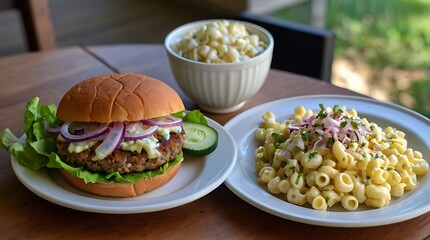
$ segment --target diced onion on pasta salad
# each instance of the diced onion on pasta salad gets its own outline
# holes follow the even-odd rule
[[[253,57],[261,53],[267,48],[267,44],[260,40],[258,35],[249,33],[244,25],[239,22],[224,20],[220,20],[202,26],[198,29],[188,32],[184,38],[180,39],[177,43],[172,46],[173,50],[179,55],[191,60],[210,63],[227,63],[244,61]]]
[[[338,204],[348,211],[355,211],[361,204],[371,208],[380,208],[388,205],[393,197],[397,198],[403,196],[405,191],[411,191],[417,187],[417,177],[426,174],[429,169],[429,164],[423,157],[421,153],[408,147],[405,133],[392,127],[382,128],[364,118],[360,118],[355,110],[336,105],[332,108],[320,105],[320,110],[316,112],[300,106],[294,109],[293,117],[284,121],[276,121],[276,116],[270,112],[265,113],[262,117],[264,121],[256,131],[256,138],[262,143],[255,151],[256,168],[259,182],[267,187],[270,193],[280,196],[288,202],[299,205],[308,205],[314,209],[324,211]]]

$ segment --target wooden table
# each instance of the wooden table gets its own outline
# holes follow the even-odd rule
[[[422,239],[430,237],[430,213],[404,222],[384,226],[361,228],[338,228],[314,226],[287,220],[271,215],[252,206],[235,195],[223,184],[209,194],[186,205],[158,212],[120,215],[91,213],[78,211],[56,205],[39,197],[28,190],[20,183],[13,173],[10,162],[10,154],[0,149],[0,239],[154,239],[322,239],[328,238],[335,239]],[[174,80],[167,61],[167,57],[161,45],[117,45],[113,46],[75,47],[46,52],[24,54],[0,59],[0,130],[9,127],[17,134],[23,134],[22,114],[26,102],[34,96],[40,96],[43,103],[58,103],[65,91],[78,82],[93,76],[118,72],[135,72],[149,75],[164,81],[177,90],[185,102],[187,109],[195,108],[195,104],[180,91]],[[358,95],[354,92],[302,76],[275,70],[270,70],[267,80],[260,92],[247,102],[243,110],[273,100],[293,96],[315,94],[335,94]],[[206,114],[223,125],[240,112],[222,115]]]

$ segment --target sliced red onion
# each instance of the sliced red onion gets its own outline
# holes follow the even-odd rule
[[[315,132],[322,136],[326,133],[324,130],[318,128],[314,130],[316,131]]]
[[[345,117],[341,114],[338,115],[334,118],[339,121],[343,119]]]
[[[333,129],[332,134],[334,141],[338,141],[339,140],[338,136],[338,132],[337,129]]]
[[[126,132],[133,132],[140,128],[142,128],[140,127],[144,124],[142,122],[138,121],[134,122],[132,122],[127,125],[126,128]]]
[[[293,125],[289,125],[288,127],[289,131],[289,133],[292,133],[294,131],[298,131],[300,128],[297,126]]]
[[[158,127],[157,125],[153,126],[152,126],[147,129],[143,131],[136,131],[135,133],[131,133],[127,131],[125,132],[124,139],[126,141],[133,140],[137,140],[141,139],[146,138],[154,134]]]
[[[89,139],[89,141],[103,141],[106,137],[108,133],[108,130],[107,132],[99,136]]]
[[[360,129],[359,128],[360,134],[365,135],[366,135],[366,133],[370,132],[370,128],[369,130],[362,122]]]
[[[328,116],[329,117],[327,117],[323,119],[322,120],[323,125],[324,123],[324,127],[328,128],[335,127],[340,127],[340,122],[339,122]]]
[[[291,155],[292,155],[290,151],[282,151],[282,156],[288,159],[291,159]]]
[[[352,126],[349,121],[345,124],[345,126],[341,128],[340,129],[340,133],[346,133],[344,134],[351,132],[353,130]]]
[[[358,136],[358,140],[359,144],[363,144],[365,140],[365,138],[362,134],[358,133],[357,132]]]
[[[312,125],[312,123],[316,118],[316,116],[314,115],[310,116],[306,121],[308,124]]]
[[[356,141],[359,141],[360,138],[358,132],[356,131],[351,132],[354,133],[352,135],[352,139]]]
[[[119,146],[122,141],[124,137],[125,132],[125,128],[124,123],[120,122],[115,122],[107,135],[103,141],[95,150],[96,156],[92,159],[94,160],[98,160],[102,159],[106,157],[114,151]]]
[[[61,128],[61,134],[64,139],[71,142],[76,142],[90,140],[94,138],[96,138],[108,132],[109,130],[108,125],[106,124],[93,124],[93,126],[88,126],[88,129],[83,129],[84,133],[80,135],[75,135],[70,133],[69,131],[69,127],[71,124],[71,122],[65,122]]]
[[[295,143],[291,141],[291,143],[290,141],[286,147],[286,151],[287,150],[291,152],[294,148],[296,145]]]
[[[299,137],[297,141],[297,147],[298,147],[302,150],[306,149],[305,148],[304,141],[302,137]]]
[[[315,151],[317,147],[321,146],[323,141],[321,140],[323,140],[322,136],[319,136],[317,142],[316,140],[312,148],[312,151]]]
[[[45,131],[54,135],[56,135],[60,134],[61,130],[61,126],[54,127],[50,127],[46,121],[44,123],[44,127]]]
[[[157,125],[160,127],[170,127],[181,126],[182,124],[182,119],[178,118],[169,115],[164,117],[156,118],[152,119],[142,120],[142,123],[146,125],[153,126]]]
[[[342,139],[342,144],[344,144],[347,148],[347,146],[350,142],[350,138],[346,136]]]

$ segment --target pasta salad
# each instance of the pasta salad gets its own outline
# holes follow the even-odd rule
[[[423,159],[421,152],[415,151],[408,146],[403,132],[392,127],[382,128],[364,118],[360,118],[355,110],[336,105],[332,108],[319,104],[320,110],[316,112],[306,109],[302,106],[295,108],[293,117],[284,121],[277,121],[275,115],[270,111],[261,116],[264,121],[256,131],[256,137],[261,144],[255,151],[256,168],[259,182],[267,187],[268,191],[273,194],[281,197],[288,202],[298,205],[308,204],[314,209],[324,211],[339,203],[345,210],[354,211],[362,204],[371,208],[380,208],[388,205],[393,197],[397,198],[403,196],[404,192],[415,189],[417,182],[417,176],[426,174],[429,169],[429,163]]]
[[[211,23],[203,25],[198,29],[189,32],[172,47],[177,54],[191,60],[210,63],[227,63],[244,61],[257,55],[264,51],[267,47],[267,43],[261,41],[257,34],[251,34],[247,31],[246,26],[239,22],[224,20],[218,20]]]

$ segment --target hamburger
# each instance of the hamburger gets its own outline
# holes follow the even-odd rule
[[[64,95],[59,104],[56,115],[64,124],[57,128],[47,126],[45,131],[51,131],[54,136],[56,153],[61,161],[60,165],[68,167],[58,168],[61,174],[72,186],[87,192],[102,196],[125,197],[140,195],[161,186],[171,180],[176,174],[181,166],[182,156],[182,148],[185,137],[185,133],[182,127],[182,120],[170,115],[184,110],[184,105],[178,94],[166,84],[154,78],[148,76],[130,73],[122,73],[95,77],[81,82],[74,86]],[[95,175],[100,180],[94,181],[90,180]]]

